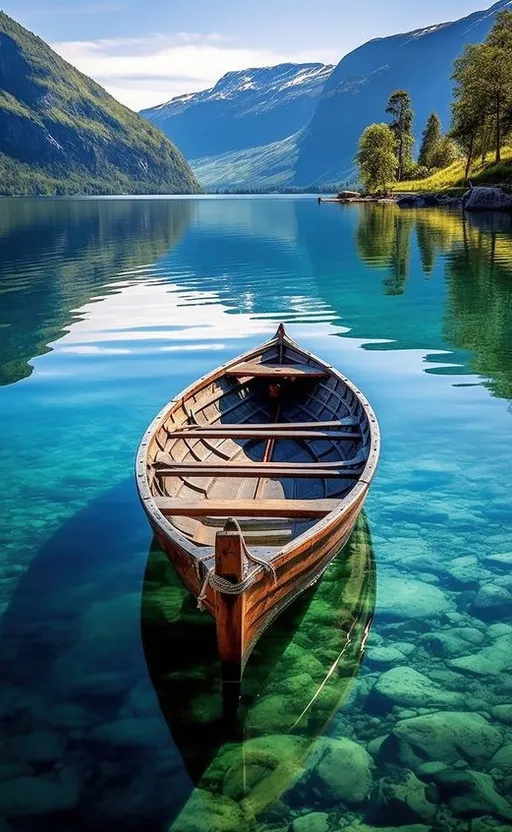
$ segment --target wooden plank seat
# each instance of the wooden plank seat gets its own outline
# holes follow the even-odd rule
[[[177,462],[166,455],[161,454],[153,464],[154,471],[158,476],[235,477],[261,477],[278,478],[313,477],[317,478],[334,477],[344,477],[357,479],[360,475],[360,466],[365,464],[366,459],[365,452],[363,451],[351,459],[322,462],[286,463],[279,462],[215,463],[188,461]]]
[[[179,431],[185,431],[189,433],[197,432],[214,429],[225,433],[235,429],[240,429],[256,431],[268,429],[270,427],[281,430],[312,430],[337,429],[343,427],[357,427],[359,424],[357,417],[349,416],[339,420],[329,421],[288,422],[256,423],[246,422],[224,423],[210,424],[212,423],[198,424],[185,424],[177,426],[175,431],[170,431],[173,435]]]
[[[278,377],[295,378],[302,377],[319,378],[326,377],[327,373],[325,369],[304,364],[279,364],[263,363],[243,362],[225,370],[226,376],[241,377],[249,376],[254,377]]]
[[[283,430],[279,427],[268,426],[264,429],[255,430],[251,427],[233,425],[229,431],[221,429],[207,427],[196,430],[175,430],[168,435],[172,439],[197,437],[199,439],[205,438],[258,439],[301,439],[316,440],[320,439],[333,440],[346,440],[353,441],[361,438],[361,432],[337,431],[308,429],[292,430]]]
[[[293,517],[320,518],[329,513],[339,505],[340,499],[307,499],[303,500],[287,499],[244,499],[228,500],[206,499],[193,501],[186,499],[163,497],[155,497],[156,506],[165,515],[181,515],[193,517],[213,516],[222,517],[234,516],[239,517]]]

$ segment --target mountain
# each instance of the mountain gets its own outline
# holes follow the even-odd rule
[[[298,141],[300,132],[289,137],[266,145],[240,150],[228,151],[222,154],[190,160],[190,164],[197,178],[206,189],[211,190],[257,189],[278,190],[292,185],[294,174],[294,168],[298,155]]]
[[[285,139],[303,128],[311,118],[324,85],[332,70],[332,66],[313,64],[288,64],[230,72],[223,76],[212,89],[175,98],[162,105],[141,111],[141,115],[149,120],[180,146],[187,159],[199,159],[260,146]]]
[[[462,19],[367,42],[344,57],[335,68],[319,64],[290,65],[228,73],[210,90],[180,97],[142,113],[179,144],[199,180],[208,188],[276,188],[288,186],[302,187],[352,181],[355,174],[354,158],[359,137],[366,124],[387,119],[384,108],[393,89],[404,88],[411,92],[415,113],[415,134],[418,141],[431,110],[438,112],[445,128],[449,127],[453,62],[461,53],[466,43],[482,41],[492,27],[496,11],[512,5],[512,0],[501,0],[489,9],[474,13]]]
[[[128,193],[181,193],[198,192],[200,187],[180,152],[164,135],[145,120],[115,100],[101,87],[61,58],[42,40],[18,24],[4,13],[0,11],[0,194]]]
[[[305,186],[326,181],[330,182],[346,177],[347,169],[352,166],[359,136],[367,124],[386,120],[385,109],[388,97],[395,88],[406,88],[411,95],[415,112],[415,135],[419,138],[431,111],[437,111],[445,128],[449,127],[453,62],[461,53],[466,43],[482,41],[491,29],[496,11],[512,5],[511,0],[501,0],[489,9],[475,13],[454,22],[439,24],[407,33],[369,41],[343,58],[327,80],[313,117],[298,141],[298,155],[293,180],[295,184]]]

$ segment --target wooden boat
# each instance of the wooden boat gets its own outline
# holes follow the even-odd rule
[[[286,606],[318,578],[347,541],[362,508],[377,465],[380,443],[377,420],[367,399],[344,375],[294,342],[280,325],[273,339],[202,377],[165,406],[144,434],[136,459],[136,478],[141,501],[156,536],[186,587],[215,619],[226,702],[237,702],[244,666],[261,633]]]

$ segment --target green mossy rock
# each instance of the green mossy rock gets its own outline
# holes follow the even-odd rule
[[[349,805],[359,805],[367,799],[373,784],[372,774],[373,762],[367,751],[361,746],[347,738],[322,738],[308,761],[307,768],[318,782],[322,795],[322,799],[329,803],[343,802]]]
[[[431,832],[432,828],[433,827],[422,824],[408,824],[405,826],[395,826],[391,827],[373,826],[363,823],[353,823],[343,828],[343,832]]]
[[[408,666],[399,666],[387,671],[380,676],[372,691],[371,697],[379,705],[383,704],[389,708],[396,705],[403,706],[423,707],[435,705],[441,706],[445,705],[452,706],[462,704],[462,698],[460,694],[444,690],[423,674]]]
[[[491,763],[491,767],[497,767],[509,769],[512,769],[512,743],[503,746],[493,757]]]
[[[295,819],[292,826],[293,832],[328,832],[329,826],[327,813],[319,812],[313,812]]]
[[[391,736],[399,744],[399,758],[407,754],[407,749],[400,748],[403,743],[409,750],[409,760],[415,756],[417,761],[415,768],[424,761],[430,760],[454,763],[462,759],[472,763],[487,762],[502,744],[502,736],[498,730],[479,714],[454,711],[442,711],[422,715],[411,719],[400,721],[393,730]]]
[[[490,775],[475,771],[446,770],[437,774],[436,781],[440,788],[443,798],[447,800],[456,815],[460,817],[473,817],[488,814],[494,815],[503,820],[512,820],[512,806],[495,790],[493,779]]]
[[[248,832],[253,829],[255,825],[254,820],[249,817],[237,803],[225,796],[211,793],[202,789],[196,789],[178,817],[169,828],[169,832]]]
[[[416,777],[412,771],[403,771],[392,778],[388,777],[381,779],[375,786],[370,798],[370,817],[380,823],[385,822],[388,817],[392,817],[402,824],[408,824],[420,821],[431,821],[436,813],[437,805],[428,799],[430,787]]]
[[[501,704],[493,707],[491,713],[493,718],[507,725],[512,725],[512,704]]]

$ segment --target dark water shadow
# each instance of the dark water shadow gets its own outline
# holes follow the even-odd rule
[[[40,548],[14,592],[0,629],[0,725],[4,782],[0,783],[0,818],[5,816],[14,832],[68,832],[72,830],[165,830],[167,818],[179,809],[182,793],[191,787],[158,706],[148,675],[140,637],[140,601],[150,533],[139,505],[131,477],[100,496],[65,523]]]

